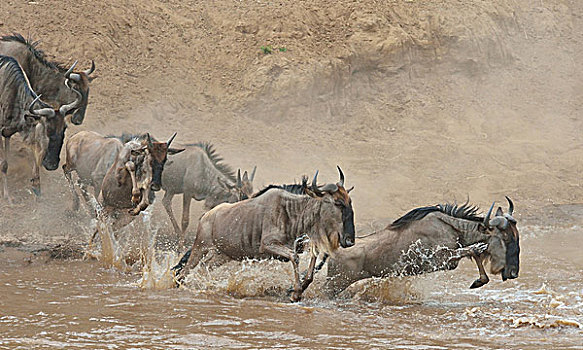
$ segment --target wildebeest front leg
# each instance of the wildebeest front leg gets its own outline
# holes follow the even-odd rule
[[[43,159],[46,152],[43,151],[40,145],[34,144],[33,147],[33,160],[34,158],[33,167],[33,175],[31,180],[33,193],[38,197],[41,195],[40,176],[40,168]]]
[[[131,178],[132,184],[132,199],[131,199],[134,204],[138,204],[140,201],[140,191],[138,187],[136,178],[135,174],[135,170],[136,168],[134,162],[130,161],[129,161],[125,163],[125,167],[126,169],[129,173]]]
[[[150,192],[150,187],[148,187],[144,189],[144,191],[141,196],[141,200],[137,206],[137,207],[131,210],[130,213],[133,215],[137,215],[142,211],[148,208],[149,204],[150,204],[149,200]]]
[[[9,138],[4,138],[4,143],[1,142],[2,136],[0,136],[0,152],[0,167],[0,171],[2,172],[3,180],[3,193],[4,199],[6,199],[9,204],[12,204],[12,201],[8,191],[8,178],[7,174],[8,166],[9,141]]]
[[[181,223],[181,231],[179,241],[179,250],[183,250],[185,242],[186,231],[189,225],[190,213],[190,207],[193,195],[184,191],[183,196],[183,207]]]
[[[325,253],[324,253],[322,257],[322,259],[319,264],[315,266],[314,273],[314,275],[318,273],[323,267],[327,261],[327,260],[329,257],[329,255]],[[306,269],[301,275],[301,279],[304,280],[305,280],[308,275],[308,271]],[[292,287],[288,289],[288,294],[292,293],[293,289],[293,287]]]
[[[169,217],[174,229],[176,235],[179,236],[180,234],[180,228],[177,222],[173,212],[172,205],[172,200],[175,194],[169,191],[165,191],[162,201],[164,207]]]
[[[79,209],[79,197],[75,188],[75,186],[72,177],[72,172],[69,168],[68,164],[66,162],[62,167],[65,177],[67,181],[73,197],[73,201],[71,210],[74,211],[78,211]]]
[[[303,290],[300,281],[298,266],[295,257],[294,259],[295,252],[291,249],[284,246],[279,243],[273,243],[269,244],[264,244],[264,251],[270,253],[274,254],[287,259],[292,263],[294,275],[294,290],[292,293],[290,298],[292,302],[297,302],[301,300]]]
[[[471,289],[476,288],[478,288],[488,283],[489,279],[487,275],[483,266],[483,262],[485,258],[484,256],[480,255],[474,255],[473,258],[478,268],[479,272],[479,279],[475,280],[470,287]]]
[[[306,290],[313,280],[314,276],[314,272],[315,266],[317,259],[317,255],[312,252],[311,257],[306,276],[305,277],[302,282],[301,289],[302,287],[302,292]]]
[[[442,252],[442,254],[450,251],[453,253],[446,260],[444,266],[448,269],[455,269],[462,258],[471,258],[475,256],[479,256],[486,251],[488,247],[488,243],[478,242],[480,243],[473,244],[469,246],[458,248],[453,251],[446,247],[440,249]]]

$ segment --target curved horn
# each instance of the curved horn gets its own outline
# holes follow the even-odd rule
[[[490,220],[489,223],[490,227],[498,227],[503,230],[507,228],[508,222],[507,218],[498,216]]]
[[[153,144],[152,139],[149,133],[146,133],[146,134],[148,145],[149,148],[153,148]]]
[[[92,73],[94,72],[95,68],[95,64],[93,60],[91,60],[91,67],[87,70],[84,71],[84,73],[88,76]]]
[[[511,217],[513,214],[514,206],[512,201],[511,200],[508,196],[505,196],[505,197],[509,203],[508,215],[509,214]]]
[[[167,147],[170,147],[170,145],[176,136],[177,134],[177,132],[175,132],[167,142]]]
[[[237,187],[241,188],[242,186],[241,174],[241,170],[239,169],[238,168],[237,177]]]
[[[317,178],[319,171],[318,169],[315,174],[311,185],[310,188],[315,194],[320,195],[321,195],[321,192],[318,187],[317,182]]]
[[[55,111],[53,109],[49,108],[43,108],[38,110],[34,110],[33,107],[36,102],[40,100],[41,95],[38,95],[31,103],[29,106],[29,111],[32,115],[39,116],[53,117],[55,115]]]
[[[82,101],[82,94],[77,90],[73,88],[72,89],[77,95],[77,99],[73,102],[69,104],[65,105],[63,105],[59,108],[59,112],[63,117],[71,110],[79,107]]]
[[[338,182],[338,186],[343,187],[345,178],[344,179],[344,175],[340,167],[337,164],[337,168],[339,172],[340,177],[340,181]]]
[[[258,166],[254,166],[254,167],[249,180],[251,182],[253,182],[257,167]]]
[[[490,227],[489,224],[490,218],[493,208],[495,204],[495,201],[494,201],[491,206],[484,219],[483,223],[486,227]]]
[[[77,64],[78,62],[79,61],[75,61],[68,70],[64,73],[65,78],[69,79],[73,70]],[[76,74],[78,78],[80,81],[80,78],[78,74]],[[74,80],[78,81],[77,79],[71,78]]]

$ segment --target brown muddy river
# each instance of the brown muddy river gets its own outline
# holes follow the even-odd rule
[[[0,254],[0,348],[13,349],[46,348],[118,349],[139,348],[162,349],[210,348],[249,349],[283,348],[288,349],[381,349],[388,348],[421,349],[471,348],[486,349],[542,349],[560,348],[583,349],[583,257],[580,246],[583,229],[576,225],[564,228],[521,226],[521,270],[519,279],[503,282],[496,275],[486,287],[473,291],[467,288],[477,276],[474,265],[468,260],[462,262],[457,270],[430,274],[418,277],[367,281],[353,288],[342,299],[329,301],[318,293],[322,276],[306,291],[304,300],[298,304],[287,303],[284,290],[290,285],[291,266],[278,262],[259,262],[229,263],[213,271],[196,271],[189,288],[159,290],[139,288],[140,272],[128,273],[105,267],[98,261],[71,261],[49,260],[41,256],[29,260],[30,255],[5,246]]]

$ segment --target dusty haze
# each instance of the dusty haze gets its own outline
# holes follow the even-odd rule
[[[335,164],[343,166],[350,186],[356,186],[353,196],[358,222],[397,216],[412,207],[469,198],[483,207],[507,194],[515,200],[519,214],[553,203],[578,202],[583,195],[579,173],[583,154],[580,113],[582,97],[581,61],[582,5],[576,1],[441,1],[437,2],[399,1],[242,2],[216,1],[205,5],[198,2],[125,0],[110,2],[73,1],[1,2],[0,11],[8,14],[0,24],[1,33],[19,32],[41,42],[40,47],[51,57],[67,63],[77,59],[85,69],[94,58],[99,78],[93,81],[86,119],[82,127],[69,126],[68,136],[84,129],[105,133],[125,131],[150,131],[161,139],[178,130],[180,142],[211,140],[229,164],[248,170],[257,165],[256,189],[273,182],[289,182],[319,168],[322,180],[336,180]],[[38,204],[32,204],[32,195],[22,190],[28,185],[28,165],[12,163],[11,172],[23,178],[11,184],[19,189],[16,209],[2,207],[2,220],[16,226],[28,209],[63,217],[61,201],[70,201],[61,171],[43,172],[42,181],[46,196]],[[271,45],[274,53],[265,55],[259,47]]]
[[[256,190],[271,183],[288,183],[320,170],[320,181],[337,181],[336,164],[343,168],[353,201],[359,235],[380,227],[414,207],[469,199],[484,209],[494,200],[506,207],[505,194],[514,199],[521,237],[521,278],[504,282],[493,276],[490,284],[478,290],[466,289],[477,276],[474,264],[465,260],[457,270],[412,278],[363,281],[347,301],[321,301],[322,274],[308,290],[303,304],[286,304],[285,291],[290,282],[290,265],[274,261],[224,264],[215,274],[191,274],[202,280],[188,289],[140,291],[135,281],[146,276],[105,269],[96,261],[50,261],[42,254],[30,254],[48,243],[86,243],[95,224],[85,212],[70,213],[71,196],[61,169],[41,172],[43,195],[37,202],[29,191],[32,157],[15,135],[10,170],[14,206],[0,205],[0,346],[97,348],[105,342],[117,345],[159,348],[316,348],[326,346],[340,348],[411,347],[422,344],[429,348],[535,348],[580,347],[583,328],[583,264],[579,247],[583,214],[581,179],[583,152],[582,121],[583,87],[583,2],[575,0],[307,1],[178,1],[0,0],[0,34],[18,32],[37,41],[48,57],[70,65],[76,59],[83,70],[95,59],[99,78],[93,81],[84,125],[69,125],[67,136],[86,129],[105,134],[148,131],[161,140],[178,131],[177,143],[211,141],[230,166],[250,170],[257,164]],[[173,232],[159,199],[148,227],[162,238]],[[203,207],[197,203],[191,209],[190,240]],[[181,199],[174,199],[175,214],[180,215]],[[272,46],[272,54],[263,53],[261,46]],[[175,256],[165,259],[167,271]]]

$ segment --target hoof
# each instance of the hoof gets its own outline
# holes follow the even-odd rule
[[[298,302],[300,301],[302,296],[301,293],[295,291],[291,294],[290,299],[290,301],[293,302]]]
[[[36,197],[40,197],[41,196],[41,192],[40,188],[32,188],[32,192],[34,193]]]
[[[488,281],[484,282],[479,279],[478,279],[474,281],[470,287],[470,289],[473,289],[481,287],[486,284],[488,283]]]

